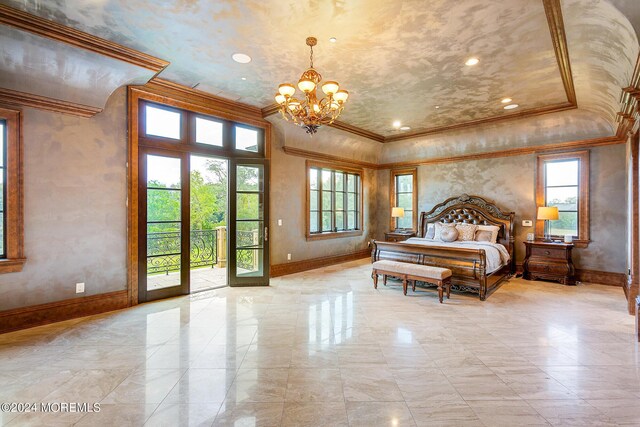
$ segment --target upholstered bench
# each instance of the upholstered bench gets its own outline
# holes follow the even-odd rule
[[[407,292],[407,281],[413,281],[413,291],[415,291],[415,281],[417,280],[438,285],[438,294],[440,303],[443,303],[443,295],[445,288],[447,298],[450,297],[451,280],[452,272],[448,269],[424,265],[386,260],[373,262],[373,268],[372,275],[375,289],[377,289],[378,275],[383,275],[383,282],[386,286],[387,276],[389,275],[403,279],[403,291],[406,296]]]

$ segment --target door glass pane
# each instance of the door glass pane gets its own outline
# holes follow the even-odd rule
[[[180,158],[146,155],[147,181],[147,290],[151,291],[169,287],[180,286],[181,282],[180,272],[181,268],[181,211],[180,207],[181,193],[180,187],[181,163]]]
[[[575,160],[560,161],[554,162],[546,162],[546,186],[555,186],[578,185],[578,172],[579,162],[576,158]]]
[[[236,246],[235,250],[236,262],[236,277],[260,277],[264,275],[264,255],[263,251],[264,239],[264,223],[263,188],[264,170],[262,165],[237,165],[236,170]]]
[[[550,234],[562,236],[567,235],[578,236],[578,212],[559,212],[559,219],[549,221]]]
[[[263,212],[260,200],[262,194],[258,193],[237,193],[237,220],[249,220],[262,219],[262,212]]]
[[[145,124],[146,122],[145,132],[147,135],[151,135],[174,139],[180,139],[181,118],[181,114],[177,112],[146,105],[145,110]]]
[[[196,142],[199,143],[221,147],[223,144],[223,124],[220,122],[197,117],[195,121],[196,125]]]
[[[261,170],[259,168],[252,166],[237,166],[237,190],[242,191],[262,191],[261,185],[260,174]]]
[[[254,152],[258,152],[258,146],[259,142],[258,137],[258,132],[259,131],[236,126],[235,129],[236,134],[236,138],[235,145],[236,149],[241,150]]]
[[[161,156],[149,155],[147,157],[147,187],[152,188],[181,188],[181,163],[179,158],[165,157]]]
[[[237,239],[236,248],[248,248],[263,247],[263,221],[244,221],[237,224]]]
[[[190,215],[190,288],[191,292],[220,287],[227,285],[226,263],[227,243],[227,180],[228,160],[191,155],[190,160],[190,182],[191,186]]]

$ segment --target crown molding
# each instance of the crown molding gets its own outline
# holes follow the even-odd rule
[[[157,74],[170,64],[169,62],[104,39],[22,11],[0,4],[0,23],[14,27],[44,37],[84,49],[150,70]]]
[[[359,168],[375,169],[379,169],[379,165],[377,163],[373,163],[350,159],[342,157],[310,151],[288,146],[283,146],[282,148],[285,154],[315,160],[326,162],[332,164],[341,164],[341,165]]]
[[[354,126],[341,121],[335,121],[331,124],[325,125],[333,128],[341,130],[360,136],[367,138],[377,142],[385,142],[385,136],[369,131],[365,129]],[[279,109],[279,104],[272,104],[268,106],[261,109],[262,117],[265,118],[271,115],[278,113]]]
[[[630,81],[629,86],[622,88],[620,100],[621,108],[615,117],[618,124],[616,135],[620,137],[625,137],[629,133],[634,134],[639,131],[640,123],[640,54],[639,52],[636,62]]]
[[[571,68],[564,25],[560,0],[543,0],[544,8],[559,69],[565,90],[568,102],[577,107],[577,101]]]
[[[489,117],[460,123],[456,124],[425,129],[384,138],[385,143],[414,138],[432,134],[441,133],[447,131],[463,129],[480,125],[493,123],[501,121],[505,121],[518,119],[557,112],[578,108],[573,104],[566,102],[565,103],[525,110],[500,116]]]
[[[101,112],[102,108],[94,107],[60,100],[8,89],[0,88],[0,103],[22,106],[51,111],[85,118],[89,118]]]
[[[190,103],[201,106],[208,107],[214,107],[216,110],[230,114],[234,117],[243,117],[252,120],[268,123],[263,118],[261,109],[253,106],[224,98],[202,91],[157,77],[155,77],[143,86],[138,86],[143,90],[151,90],[155,93],[164,95],[170,97],[183,99]]]

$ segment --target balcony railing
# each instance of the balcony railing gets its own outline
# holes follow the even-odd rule
[[[180,270],[181,246],[181,232],[156,232],[147,234],[147,274],[152,274],[176,272]],[[226,233],[223,226],[217,229],[207,230],[191,230],[190,235],[190,269],[209,266],[214,267],[219,261],[218,256],[221,252],[224,260],[226,251],[218,249],[220,245],[226,248]],[[238,252],[237,264],[240,269],[255,270],[257,261],[255,251],[251,250],[244,250]],[[238,246],[249,246],[257,244],[258,235],[257,231],[237,231]],[[223,266],[227,263],[222,262]]]

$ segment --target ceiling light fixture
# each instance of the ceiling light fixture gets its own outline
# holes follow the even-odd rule
[[[469,66],[473,66],[479,63],[479,59],[475,57],[470,57],[465,63],[465,65]]]
[[[334,81],[327,81],[322,84],[322,91],[328,96],[318,100],[316,93],[316,89],[323,77],[313,68],[313,48],[317,43],[317,39],[313,37],[308,37],[305,42],[310,48],[310,67],[301,76],[298,82],[298,87],[304,94],[304,100],[299,100],[293,97],[296,90],[293,84],[289,83],[280,84],[275,99],[280,107],[280,113],[284,119],[304,128],[308,134],[313,135],[321,125],[328,125],[334,122],[341,113],[349,95],[348,91],[340,89],[339,84]]]
[[[336,37],[330,37],[329,40],[331,43],[336,43],[337,40]]]
[[[440,107],[441,106],[437,105],[436,104],[435,109],[439,109]]]
[[[401,132],[402,131],[406,131],[411,129],[411,127],[407,126],[404,126],[400,127]]]
[[[501,103],[506,104],[511,102],[512,100],[512,98],[503,98],[501,101]]]
[[[392,125],[395,128],[400,128],[401,126],[401,122],[398,120],[397,120],[393,122]]]
[[[232,55],[232,59],[236,62],[244,64],[247,63],[251,62],[251,57],[245,54],[241,53],[235,53]]]
[[[514,109],[520,106],[517,104],[510,104],[508,105],[507,105],[503,107],[505,110],[509,110]]]
[[[241,80],[245,81],[248,79],[245,77],[241,77]]]

